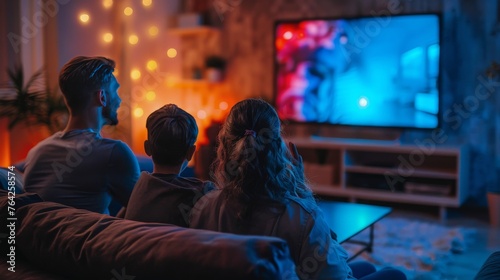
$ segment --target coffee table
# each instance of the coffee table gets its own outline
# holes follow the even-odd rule
[[[375,223],[388,215],[393,209],[389,207],[378,206],[363,204],[328,201],[320,201],[318,204],[325,214],[325,218],[330,227],[337,235],[337,241],[340,243],[353,243],[362,245],[362,249],[349,257],[348,261],[352,260],[364,251],[372,252],[373,248],[374,232],[374,227]],[[352,238],[367,228],[370,228],[369,241],[352,240]]]

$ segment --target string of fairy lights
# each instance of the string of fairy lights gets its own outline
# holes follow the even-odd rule
[[[82,12],[77,16],[81,24],[86,25],[90,23],[92,15],[87,12]],[[147,28],[146,36],[153,38],[159,35],[160,31],[157,25],[152,25]],[[135,67],[130,70],[130,78],[134,81],[141,79],[142,74],[140,69]],[[128,35],[127,40],[130,45],[137,45],[140,40],[140,35],[133,33]],[[154,71],[158,69],[158,61],[151,59],[146,62],[146,69],[150,71]],[[105,32],[102,36],[102,41],[105,43],[112,43],[114,38],[113,33],[109,32]],[[152,90],[148,90],[146,93],[144,98],[148,101],[154,101],[156,98],[156,93]],[[178,51],[174,48],[167,48],[166,54],[168,58],[173,58],[177,57]],[[123,7],[123,14],[127,17],[134,15],[134,9],[130,6]],[[134,117],[139,117],[143,116],[144,110],[137,106],[132,112]],[[102,0],[102,6],[106,9],[111,9],[113,6],[113,0]],[[153,0],[142,0],[142,6],[146,9],[151,8],[153,4]],[[117,77],[119,74],[117,68],[114,73]]]
[[[210,99],[211,101],[206,104],[201,103],[197,106],[190,104],[195,111],[194,117],[204,122],[198,124],[202,127],[206,125],[208,121],[216,115],[227,111],[229,107],[229,103],[225,100],[214,100]],[[134,30],[125,36],[125,41],[132,46],[135,46],[145,42],[149,39],[159,37],[161,31],[158,25],[152,24],[145,26],[143,30]],[[130,67],[129,78],[135,83],[139,83],[142,78],[147,78],[148,73],[142,71],[154,72],[158,70],[160,66],[156,59],[147,59],[143,68],[137,65]],[[144,104],[140,104],[140,100],[149,102],[154,101],[158,98],[154,89],[146,89],[139,100],[136,100],[130,112],[134,118],[138,119],[144,116],[147,112],[150,105]],[[136,5],[130,5],[120,8],[125,18],[127,18],[142,13],[136,9],[153,9],[153,0],[140,0],[142,5],[135,2]],[[77,19],[83,25],[90,25],[93,16],[98,16],[86,11],[82,11],[78,14]],[[108,30],[98,35],[98,39],[105,44],[111,44],[117,37]],[[178,55],[178,49],[171,47],[162,52],[169,59],[175,59]],[[107,10],[111,9],[118,3],[111,0],[102,0],[102,7]],[[166,77],[166,85],[173,88],[180,80],[173,76]],[[189,82],[186,88],[194,87],[199,88],[201,83],[193,82],[192,86]],[[115,70],[115,76],[121,75],[116,68]],[[117,5],[113,8],[117,9]]]

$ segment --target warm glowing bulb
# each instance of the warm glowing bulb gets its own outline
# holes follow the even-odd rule
[[[177,50],[174,48],[170,48],[169,50],[168,48],[167,55],[169,58],[173,58],[177,56]]]
[[[151,5],[152,4],[152,0],[143,0],[142,2],[143,6],[147,7]]]
[[[137,44],[139,39],[138,36],[134,35],[130,35],[128,40],[130,44],[134,45]]]
[[[106,32],[103,36],[103,40],[107,43],[111,42],[113,40],[113,36],[112,34],[108,32],[107,34]]]
[[[141,73],[138,69],[134,69],[132,70],[130,75],[133,80],[136,80],[140,78],[141,77]]]
[[[284,33],[283,36],[284,39],[289,40],[293,37],[293,33],[290,31],[288,31]]]
[[[228,109],[228,103],[223,101],[224,102],[220,102],[219,107],[219,109],[224,110]]]
[[[80,14],[79,18],[81,22],[85,24],[86,22],[87,24],[90,18],[88,14],[84,13],[83,13],[81,14]]]
[[[205,119],[207,117],[207,113],[203,110],[199,110],[197,113],[198,118],[201,119]]]
[[[136,118],[138,118],[142,116],[143,116],[144,112],[142,108],[138,107],[136,108],[135,108],[133,113]]]
[[[149,60],[147,63],[147,69],[151,70],[152,71],[156,70],[158,66],[157,62],[154,60]]]
[[[158,27],[154,26],[152,26],[148,29],[148,34],[149,32],[150,36],[154,36],[158,35],[159,31]]]
[[[129,16],[133,14],[133,9],[130,7],[126,7],[124,10],[124,14],[127,16]]]
[[[366,107],[368,104],[368,99],[365,97],[361,97],[358,102],[358,104],[362,107]]]
[[[146,94],[146,98],[148,101],[152,101],[155,100],[156,96],[156,93],[153,91],[148,91]]]
[[[113,0],[103,0],[103,5],[106,9],[110,8],[113,4]]]

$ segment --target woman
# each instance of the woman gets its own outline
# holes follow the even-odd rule
[[[218,136],[219,144],[217,151],[217,159],[214,165],[214,179],[221,190],[212,192],[200,199],[191,212],[190,227],[238,234],[275,236],[285,239],[289,244],[291,255],[295,262],[297,275],[302,279],[354,279],[375,271],[370,264],[368,271],[354,274],[346,263],[348,255],[336,240],[336,235],[331,231],[314,199],[312,192],[305,182],[302,160],[294,144],[290,143],[290,152],[281,136],[281,127],[279,118],[273,107],[264,101],[255,99],[247,99],[236,104],[231,110]],[[401,279],[389,276],[385,275],[386,279]],[[367,266],[361,265],[364,271]]]

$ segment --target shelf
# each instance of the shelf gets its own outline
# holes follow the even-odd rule
[[[397,175],[400,171],[396,168],[373,167],[361,166],[345,166],[345,172],[357,173],[374,174],[378,174],[383,175],[390,174]],[[431,170],[415,169],[410,176],[405,176],[408,177],[435,178],[436,179],[456,179],[457,175],[456,172],[451,171],[437,170]]]
[[[317,193],[322,195],[344,197],[354,199],[360,199],[384,201],[390,202],[407,203],[426,205],[436,205],[450,207],[459,207],[461,204],[454,197],[411,194],[399,192],[389,192],[391,191],[384,192],[362,188],[348,187],[344,189],[342,188],[330,188],[322,187],[314,191]]]
[[[336,140],[299,138],[286,140],[293,142],[302,156],[305,167],[314,167],[305,169],[307,177],[311,179],[311,187],[314,192],[321,195],[337,197],[344,197],[354,201],[358,199],[428,205],[440,206],[441,213],[445,213],[445,207],[459,207],[467,199],[468,165],[468,154],[466,149],[460,146],[452,147],[435,147],[432,152],[422,151],[420,146],[412,145],[403,145],[395,142]]]
[[[174,88],[182,88],[187,89],[198,88],[202,88],[214,86],[219,86],[223,84],[222,82],[212,82],[205,79],[181,79],[179,80],[173,81],[169,83],[169,87]]]
[[[200,26],[196,27],[176,28],[172,28],[168,29],[168,32],[173,35],[180,36],[201,35],[209,35],[212,33],[219,32],[219,29],[213,27],[207,26]]]

